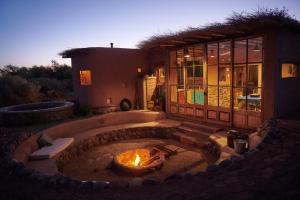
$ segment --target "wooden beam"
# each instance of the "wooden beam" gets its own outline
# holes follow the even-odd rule
[[[176,45],[173,44],[161,44],[158,46],[163,47],[171,47]]]
[[[191,37],[202,39],[212,39],[212,37],[210,36],[198,35],[193,36]]]
[[[209,35],[216,37],[223,37],[227,36],[224,34],[212,32],[213,33],[209,33]]]
[[[181,40],[171,40],[171,43],[186,44],[186,42]]]
[[[190,42],[199,42],[199,39],[195,39],[191,37],[187,38],[184,38],[185,41]]]

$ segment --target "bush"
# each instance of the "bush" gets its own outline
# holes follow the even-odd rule
[[[5,106],[17,104],[36,102],[40,99],[40,95],[39,92],[40,88],[39,86],[24,79],[16,75],[15,76],[9,75],[5,74],[7,75],[0,76],[0,106]]]
[[[24,67],[19,67],[11,65],[4,66],[3,68],[0,68],[0,106],[5,106],[17,104],[34,102],[41,101],[48,101],[60,99],[65,99],[67,94],[72,94],[73,90],[72,75],[72,70],[70,66],[64,65],[60,65],[55,61],[51,61],[53,65],[49,66],[34,66],[30,68]]]

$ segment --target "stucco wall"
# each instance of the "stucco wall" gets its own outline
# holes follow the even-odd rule
[[[137,68],[139,67],[143,68],[141,74],[147,74],[149,69],[147,60],[147,56],[145,52],[141,50],[135,49],[107,48],[97,48],[86,54],[77,55],[72,57],[73,80],[74,90],[76,97],[80,104],[84,106],[86,105],[95,108],[101,108],[105,107],[118,108],[120,101],[124,98],[128,98],[133,104],[135,100],[136,80],[138,75]],[[90,69],[92,73],[92,84],[88,86],[81,86],[79,82],[79,70],[83,69]],[[112,103],[107,103],[108,98],[112,99]]]
[[[279,58],[277,66],[277,72],[278,82],[276,88],[277,93],[276,96],[276,103],[275,112],[276,116],[281,116],[300,110],[300,79],[299,74],[300,68],[299,70],[300,56],[300,33],[296,34],[297,33],[280,32],[278,39],[278,54]],[[298,78],[291,78],[281,79],[281,64],[285,62],[290,63],[298,63]]]
[[[277,73],[278,74],[276,66],[278,65],[278,51],[277,36],[276,32],[272,31],[271,32],[264,34],[263,49],[263,74],[262,78],[263,83],[262,88],[263,86],[262,97],[262,120],[271,119],[269,118],[274,117],[275,112],[276,92],[277,88],[276,87],[278,77]]]

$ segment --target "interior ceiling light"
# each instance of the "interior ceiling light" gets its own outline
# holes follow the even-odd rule
[[[257,51],[255,52],[260,51],[260,49],[257,43],[254,47],[253,51]]]
[[[184,56],[185,58],[189,58],[190,56],[187,48],[184,48]]]
[[[214,50],[212,48],[210,51],[210,57],[212,58],[216,57],[214,55]]]

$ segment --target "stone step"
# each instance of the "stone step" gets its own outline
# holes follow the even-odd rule
[[[209,133],[209,132],[197,129],[186,126],[180,125],[182,126],[176,127],[179,129],[183,131],[189,132],[196,135],[205,136],[209,137],[212,133]]]
[[[217,132],[221,130],[227,129],[229,127],[226,127],[216,124],[205,122],[204,122],[190,118],[189,118],[186,116],[181,116],[169,113],[167,113],[167,118],[170,119],[176,120],[180,122],[184,126],[188,126],[195,129],[200,129],[207,132],[213,133]]]
[[[208,124],[199,122],[199,123],[192,122],[188,121],[183,121],[182,124],[182,126],[188,127],[199,130],[204,131],[202,132],[214,133],[219,131],[223,129],[216,125],[214,125]]]
[[[177,140],[184,144],[197,147],[198,148],[199,148],[203,147],[206,143],[208,137],[204,135],[195,135],[195,133],[190,132],[186,132],[182,130],[178,130],[177,132],[173,133],[173,137]]]

